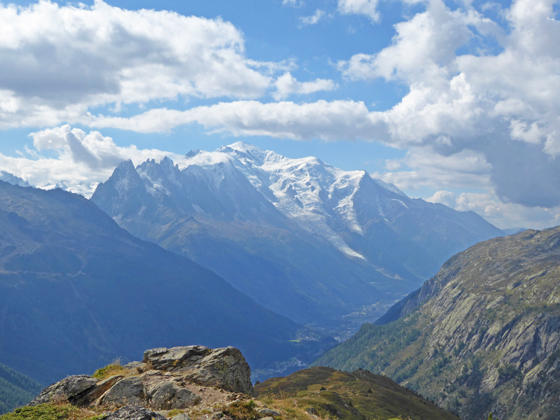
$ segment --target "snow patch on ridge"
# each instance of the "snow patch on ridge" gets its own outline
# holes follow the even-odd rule
[[[365,179],[371,180],[382,189],[389,190],[405,197],[402,192],[370,177],[366,171],[345,171],[326,164],[316,157],[288,158],[268,150],[262,150],[252,145],[242,142],[236,142],[212,152],[202,151],[190,152],[174,162],[167,158],[158,163],[153,160],[149,160],[136,167],[137,174],[145,181],[146,187],[152,195],[163,194],[170,195],[186,181],[183,175],[188,174],[189,179],[198,179],[210,188],[217,190],[222,186],[222,192],[236,194],[236,191],[229,191],[232,187],[223,183],[230,173],[238,177],[239,173],[281,213],[309,232],[328,241],[346,256],[365,260],[364,256],[349,246],[339,232],[350,232],[363,236],[364,231],[357,217],[355,206],[355,197]],[[377,201],[379,215],[383,216],[383,209],[378,199],[371,197]],[[205,211],[197,205],[194,210],[200,213]],[[401,200],[395,200],[406,206]]]

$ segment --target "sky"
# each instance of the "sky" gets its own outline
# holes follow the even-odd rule
[[[44,188],[59,186],[89,197],[97,183],[105,180],[120,161],[131,158],[137,165],[146,159],[181,155],[193,149],[211,150],[239,140],[292,157],[314,156],[343,169],[364,169],[410,195],[464,210],[473,210],[501,228],[543,228],[560,223],[560,0],[287,0],[33,1],[0,2],[0,170],[19,176],[32,185]]]

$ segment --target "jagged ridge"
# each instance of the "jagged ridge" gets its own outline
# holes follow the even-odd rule
[[[409,198],[397,189],[373,178],[364,171],[342,171],[312,157],[292,159],[242,143],[235,143],[212,152],[194,151],[178,162],[149,160],[134,168],[131,162],[123,163],[108,181],[99,185],[91,199],[121,225],[136,235],[187,256],[218,273],[240,290],[266,306],[297,321],[339,325],[343,316],[354,313],[355,323],[381,315],[388,305],[420,285],[422,278],[432,275],[446,258],[474,243],[502,233],[473,213],[462,213],[443,206]]]

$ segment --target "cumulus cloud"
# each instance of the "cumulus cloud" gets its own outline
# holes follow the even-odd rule
[[[313,15],[300,17],[299,20],[302,25],[314,25],[318,23],[325,15],[324,11],[320,9],[317,9],[314,13]]]
[[[336,89],[337,85],[333,80],[327,79],[318,79],[308,82],[300,82],[293,77],[290,72],[286,72],[275,81],[276,92],[273,95],[275,99],[283,99],[295,94],[300,95],[305,94],[309,94],[321,91],[328,91]]]
[[[427,198],[427,200],[436,203],[440,203],[456,209],[460,211],[473,211],[480,215],[497,226],[503,228],[544,228],[560,224],[560,207],[547,208],[545,207],[536,207],[530,208],[517,204],[498,200],[495,195],[486,193],[474,193],[466,192],[458,193],[442,190]]]
[[[282,5],[287,6],[295,7],[299,7],[303,6],[304,2],[303,0],[282,0]]]
[[[98,131],[87,132],[67,125],[61,126],[32,133],[33,149],[18,157],[12,157],[0,154],[0,165],[5,171],[22,179],[34,186],[47,189],[59,186],[68,190],[87,196],[91,195],[97,184],[107,179],[118,164],[125,160],[132,159],[136,165],[148,159],[153,158],[160,161],[164,156],[169,156],[178,162],[181,157],[168,152],[155,149],[138,149],[134,146],[124,147],[117,146],[112,138],[104,136]]]
[[[97,128],[105,128],[110,127],[147,133],[164,131],[174,127],[186,124],[197,123],[214,132],[226,132],[238,136],[265,136],[303,140],[314,138],[333,141],[343,139],[382,140],[388,136],[386,125],[382,119],[382,115],[371,114],[363,102],[351,101],[321,101],[299,104],[289,101],[266,103],[255,101],[244,101],[224,102],[209,106],[196,107],[185,111],[162,109],[153,109],[130,118],[99,116],[88,120],[87,124]]]
[[[183,16],[173,12],[146,10],[132,11],[110,6],[101,0],[96,0],[92,6],[62,6],[47,0],[25,7],[0,4],[0,127],[23,125],[48,125],[61,120],[73,120],[91,107],[110,104],[146,103],[155,100],[175,99],[179,96],[211,98],[217,97],[254,98],[266,92],[272,80],[268,74],[245,57],[243,35],[230,23],[222,20]]]
[[[344,14],[353,14],[364,15],[370,18],[373,22],[377,22],[380,18],[380,16],[377,10],[378,0],[338,0],[337,6],[339,13]]]
[[[490,176],[492,167],[481,153],[467,150],[463,150],[457,153],[444,156],[438,154],[432,150],[424,148],[411,148],[403,159],[386,161],[386,172],[374,174],[385,181],[396,185],[401,189],[411,192],[420,191],[424,189],[459,188],[459,189],[472,188],[487,189],[491,188]]]

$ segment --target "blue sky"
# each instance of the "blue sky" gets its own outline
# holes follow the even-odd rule
[[[190,148],[211,150],[239,139],[293,157],[313,155],[343,169],[364,169],[410,194],[462,210],[473,210],[501,227],[542,227],[560,224],[560,70],[558,0],[487,1],[483,0],[299,0],[167,1],[110,1],[104,2],[0,1],[0,168],[45,189],[59,185],[88,196],[95,184],[107,177],[118,160],[131,157],[137,164],[144,158],[186,153]]]

